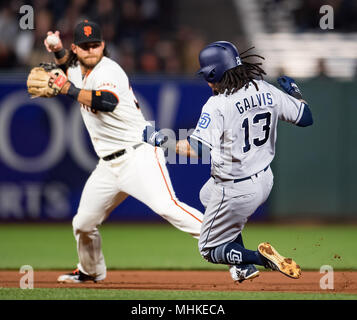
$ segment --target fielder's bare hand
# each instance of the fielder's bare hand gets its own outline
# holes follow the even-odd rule
[[[55,31],[55,33],[51,32],[53,31],[49,31],[48,30],[46,39],[44,40],[44,44],[48,52],[57,52],[63,49],[63,45],[60,37],[60,33],[59,31]],[[52,44],[48,42],[48,37],[53,35],[55,36],[59,39],[58,40],[57,44]]]

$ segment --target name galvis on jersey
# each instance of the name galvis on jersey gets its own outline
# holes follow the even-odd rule
[[[254,85],[250,84],[248,88],[243,88],[230,95],[221,94],[210,97],[202,109],[200,120],[190,138],[196,140],[211,149],[211,175],[226,179],[246,178],[268,167],[275,155],[275,143],[277,136],[277,124],[279,119],[293,123],[298,123],[304,109],[304,103],[288,95],[267,82],[262,80],[256,80],[259,90],[257,91]]]
[[[236,106],[240,114],[242,114],[246,111],[247,111],[256,107],[266,106],[270,106],[274,104],[273,103],[272,96],[270,92],[265,92],[261,93],[258,93],[249,97],[243,99],[242,101],[237,101]]]

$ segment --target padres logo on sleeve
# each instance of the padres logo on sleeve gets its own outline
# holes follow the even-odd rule
[[[206,129],[209,125],[211,121],[211,118],[209,113],[203,112],[205,113],[202,113],[201,117],[198,123],[198,126],[201,128]]]

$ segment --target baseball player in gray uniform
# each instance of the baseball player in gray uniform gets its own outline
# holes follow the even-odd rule
[[[273,185],[273,174],[270,166],[275,154],[275,144],[277,137],[277,125],[279,119],[303,127],[313,124],[311,112],[307,104],[302,98],[301,93],[293,79],[285,76],[277,80],[286,93],[263,80],[253,80],[258,76],[262,79],[265,73],[258,63],[250,63],[245,60],[249,55],[240,57],[237,49],[231,42],[219,41],[206,46],[200,53],[199,58],[201,68],[200,72],[213,90],[214,94],[203,107],[200,119],[194,132],[189,138],[190,145],[198,155],[203,147],[210,150],[212,159],[211,177],[202,188],[200,196],[206,208],[200,234],[199,249],[202,256],[210,262],[232,265],[237,265],[236,270],[239,279],[244,272],[244,278],[254,277],[258,274],[255,265],[259,265],[279,271],[292,278],[299,278],[302,269],[291,259],[282,257],[268,242],[261,243],[256,251],[245,249],[241,233],[248,219],[260,205],[267,200]]]
[[[205,208],[199,242],[200,253],[208,262],[230,265],[231,276],[239,282],[258,276],[259,272],[255,264],[279,271],[290,278],[299,278],[302,270],[292,259],[283,257],[267,242],[260,243],[257,250],[248,250],[243,246],[242,231],[249,218],[261,204],[267,200],[273,186],[273,174],[270,166],[275,154],[275,144],[277,137],[277,125],[279,119],[302,127],[310,126],[313,122],[311,112],[294,80],[286,76],[279,78],[278,81],[284,92],[263,80],[264,70],[260,67],[261,63],[248,63],[247,58],[258,55],[244,55],[248,50],[240,56],[236,47],[231,42],[219,41],[210,44],[200,52],[199,59],[201,68],[199,72],[205,79],[213,90],[213,94],[203,107],[199,121],[192,135],[186,140],[181,140],[176,143],[176,153],[202,157],[204,154],[211,153],[211,177],[200,190],[200,199]]]

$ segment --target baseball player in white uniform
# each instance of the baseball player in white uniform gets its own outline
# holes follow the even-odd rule
[[[299,278],[302,270],[292,259],[283,257],[268,242],[260,243],[257,250],[248,250],[243,246],[242,231],[249,218],[261,204],[267,200],[273,185],[273,174],[270,166],[275,154],[275,144],[277,137],[277,125],[279,119],[302,127],[310,126],[313,122],[311,113],[307,104],[302,98],[301,93],[293,79],[286,76],[277,79],[285,93],[263,80],[256,80],[258,75],[262,79],[265,72],[260,68],[261,63],[249,63],[245,58],[258,55],[240,56],[237,49],[231,42],[218,41],[208,45],[200,53],[199,59],[201,68],[199,72],[205,79],[214,92],[203,107],[200,119],[192,135],[186,140],[180,140],[176,145],[176,153],[200,156],[210,152],[211,158],[211,176],[200,191],[200,199],[206,209],[204,215],[199,242],[199,249],[202,256],[210,262],[231,265],[230,270],[233,278],[240,282],[258,276],[259,272],[255,265],[259,265],[281,272],[290,278]]]
[[[76,241],[79,260],[78,267],[74,272],[59,276],[58,281],[66,283],[78,283],[86,281],[98,281],[106,279],[106,265],[102,251],[101,237],[97,227],[109,216],[110,212],[130,195],[147,205],[154,211],[180,230],[189,233],[198,240],[203,217],[202,213],[178,200],[175,195],[166,166],[163,150],[143,141],[143,131],[149,124],[144,118],[133,93],[127,75],[117,63],[105,56],[105,46],[99,26],[95,23],[86,20],[75,27],[74,40],[70,52],[63,48],[61,41],[55,46],[51,46],[45,41],[46,49],[55,53],[55,62],[67,71],[68,80],[60,92],[79,102],[83,119],[98,157],[99,162],[87,181],[84,188],[77,213],[73,219],[73,230]],[[54,35],[59,36],[58,30]]]

